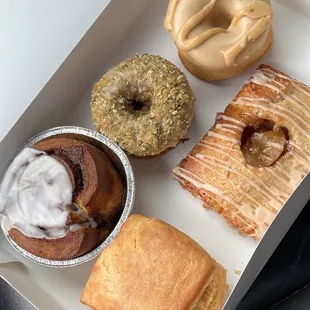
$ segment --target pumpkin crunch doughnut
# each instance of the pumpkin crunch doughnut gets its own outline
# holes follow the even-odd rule
[[[158,155],[171,148],[175,147],[186,134],[193,118],[195,98],[186,77],[175,65],[159,56],[143,54],[122,62],[111,69],[95,84],[92,95],[91,107],[93,120],[97,130],[114,141],[130,155],[141,157]]]
[[[192,0],[170,0],[165,22],[165,27],[171,34],[178,49],[180,58],[184,65],[191,73],[200,78],[206,80],[215,80],[229,78],[241,73],[247,69],[263,56],[270,49],[272,41],[272,10],[269,0]]]

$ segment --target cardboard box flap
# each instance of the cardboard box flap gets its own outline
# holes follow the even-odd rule
[[[9,131],[61,65],[76,45],[107,6],[111,0],[82,0],[78,1],[70,0],[64,1],[58,0],[43,2],[33,1],[18,1],[14,0],[2,2],[0,16],[0,61],[1,65],[0,80],[0,108],[1,112],[0,119],[0,142],[6,136]]]

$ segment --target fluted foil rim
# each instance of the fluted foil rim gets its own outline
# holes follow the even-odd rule
[[[35,144],[41,141],[51,137],[66,134],[78,135],[93,139],[102,144],[114,153],[121,163],[124,170],[126,183],[127,187],[126,194],[123,200],[123,205],[124,205],[122,214],[115,227],[108,237],[97,247],[91,251],[77,258],[66,260],[52,260],[40,257],[28,252],[22,248],[7,235],[5,234],[6,238],[15,250],[26,259],[42,266],[54,268],[60,268],[73,267],[88,262],[96,257],[111,243],[118,234],[122,226],[129,216],[132,210],[135,198],[135,180],[133,170],[129,160],[127,156],[122,149],[108,138],[97,132],[89,129],[73,126],[62,126],[49,129],[38,134],[27,141],[23,145],[16,153],[8,163],[7,168],[8,168],[15,158],[24,148],[31,147]],[[113,161],[113,157],[109,159]]]

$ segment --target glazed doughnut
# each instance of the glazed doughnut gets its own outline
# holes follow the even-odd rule
[[[158,56],[144,54],[124,61],[110,70],[95,84],[92,95],[91,107],[93,120],[97,130],[115,142],[130,155],[141,157],[158,155],[171,148],[175,147],[186,134],[193,118],[195,98],[185,75],[174,65],[168,61]]]
[[[270,49],[272,40],[272,10],[269,0],[238,0],[234,1],[228,0],[200,0],[196,1],[188,0],[170,0],[165,22],[165,27],[171,34],[178,49],[180,58],[184,65],[191,73],[200,78],[206,80],[215,80],[229,78],[237,75],[243,72],[259,59]]]

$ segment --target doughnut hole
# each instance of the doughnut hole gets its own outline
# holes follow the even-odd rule
[[[194,35],[202,32],[208,29],[216,28],[218,27],[222,28],[227,29],[230,25],[234,16],[237,12],[233,12],[232,13],[231,8],[227,8],[227,3],[224,1],[217,1],[214,6],[212,10],[207,17],[200,22],[199,26],[192,30],[192,35]]]
[[[227,3],[224,2],[226,1],[217,1],[215,4],[213,9],[210,14],[207,18],[209,22],[214,28],[219,27],[226,29],[229,27],[236,12],[231,12],[230,10],[232,9],[227,8]]]
[[[134,99],[128,101],[129,109],[130,107],[131,112],[145,111],[149,111],[151,104],[150,100],[143,101]]]
[[[289,132],[285,127],[281,127],[272,122],[268,120],[261,120],[260,124],[256,127],[250,126],[245,127],[242,135],[241,144],[241,149],[243,153],[246,163],[251,166],[256,167],[269,167],[273,165],[286,153],[287,149],[287,144],[289,140]]]
[[[149,91],[141,92],[136,89],[134,90],[131,89],[124,97],[126,98],[126,102],[127,110],[131,113],[142,113],[147,112],[149,111],[151,106],[151,102],[149,94]]]
[[[144,103],[139,101],[133,100],[132,101],[130,104],[132,105],[132,109],[136,111],[138,111],[142,110],[142,109],[144,105]]]

